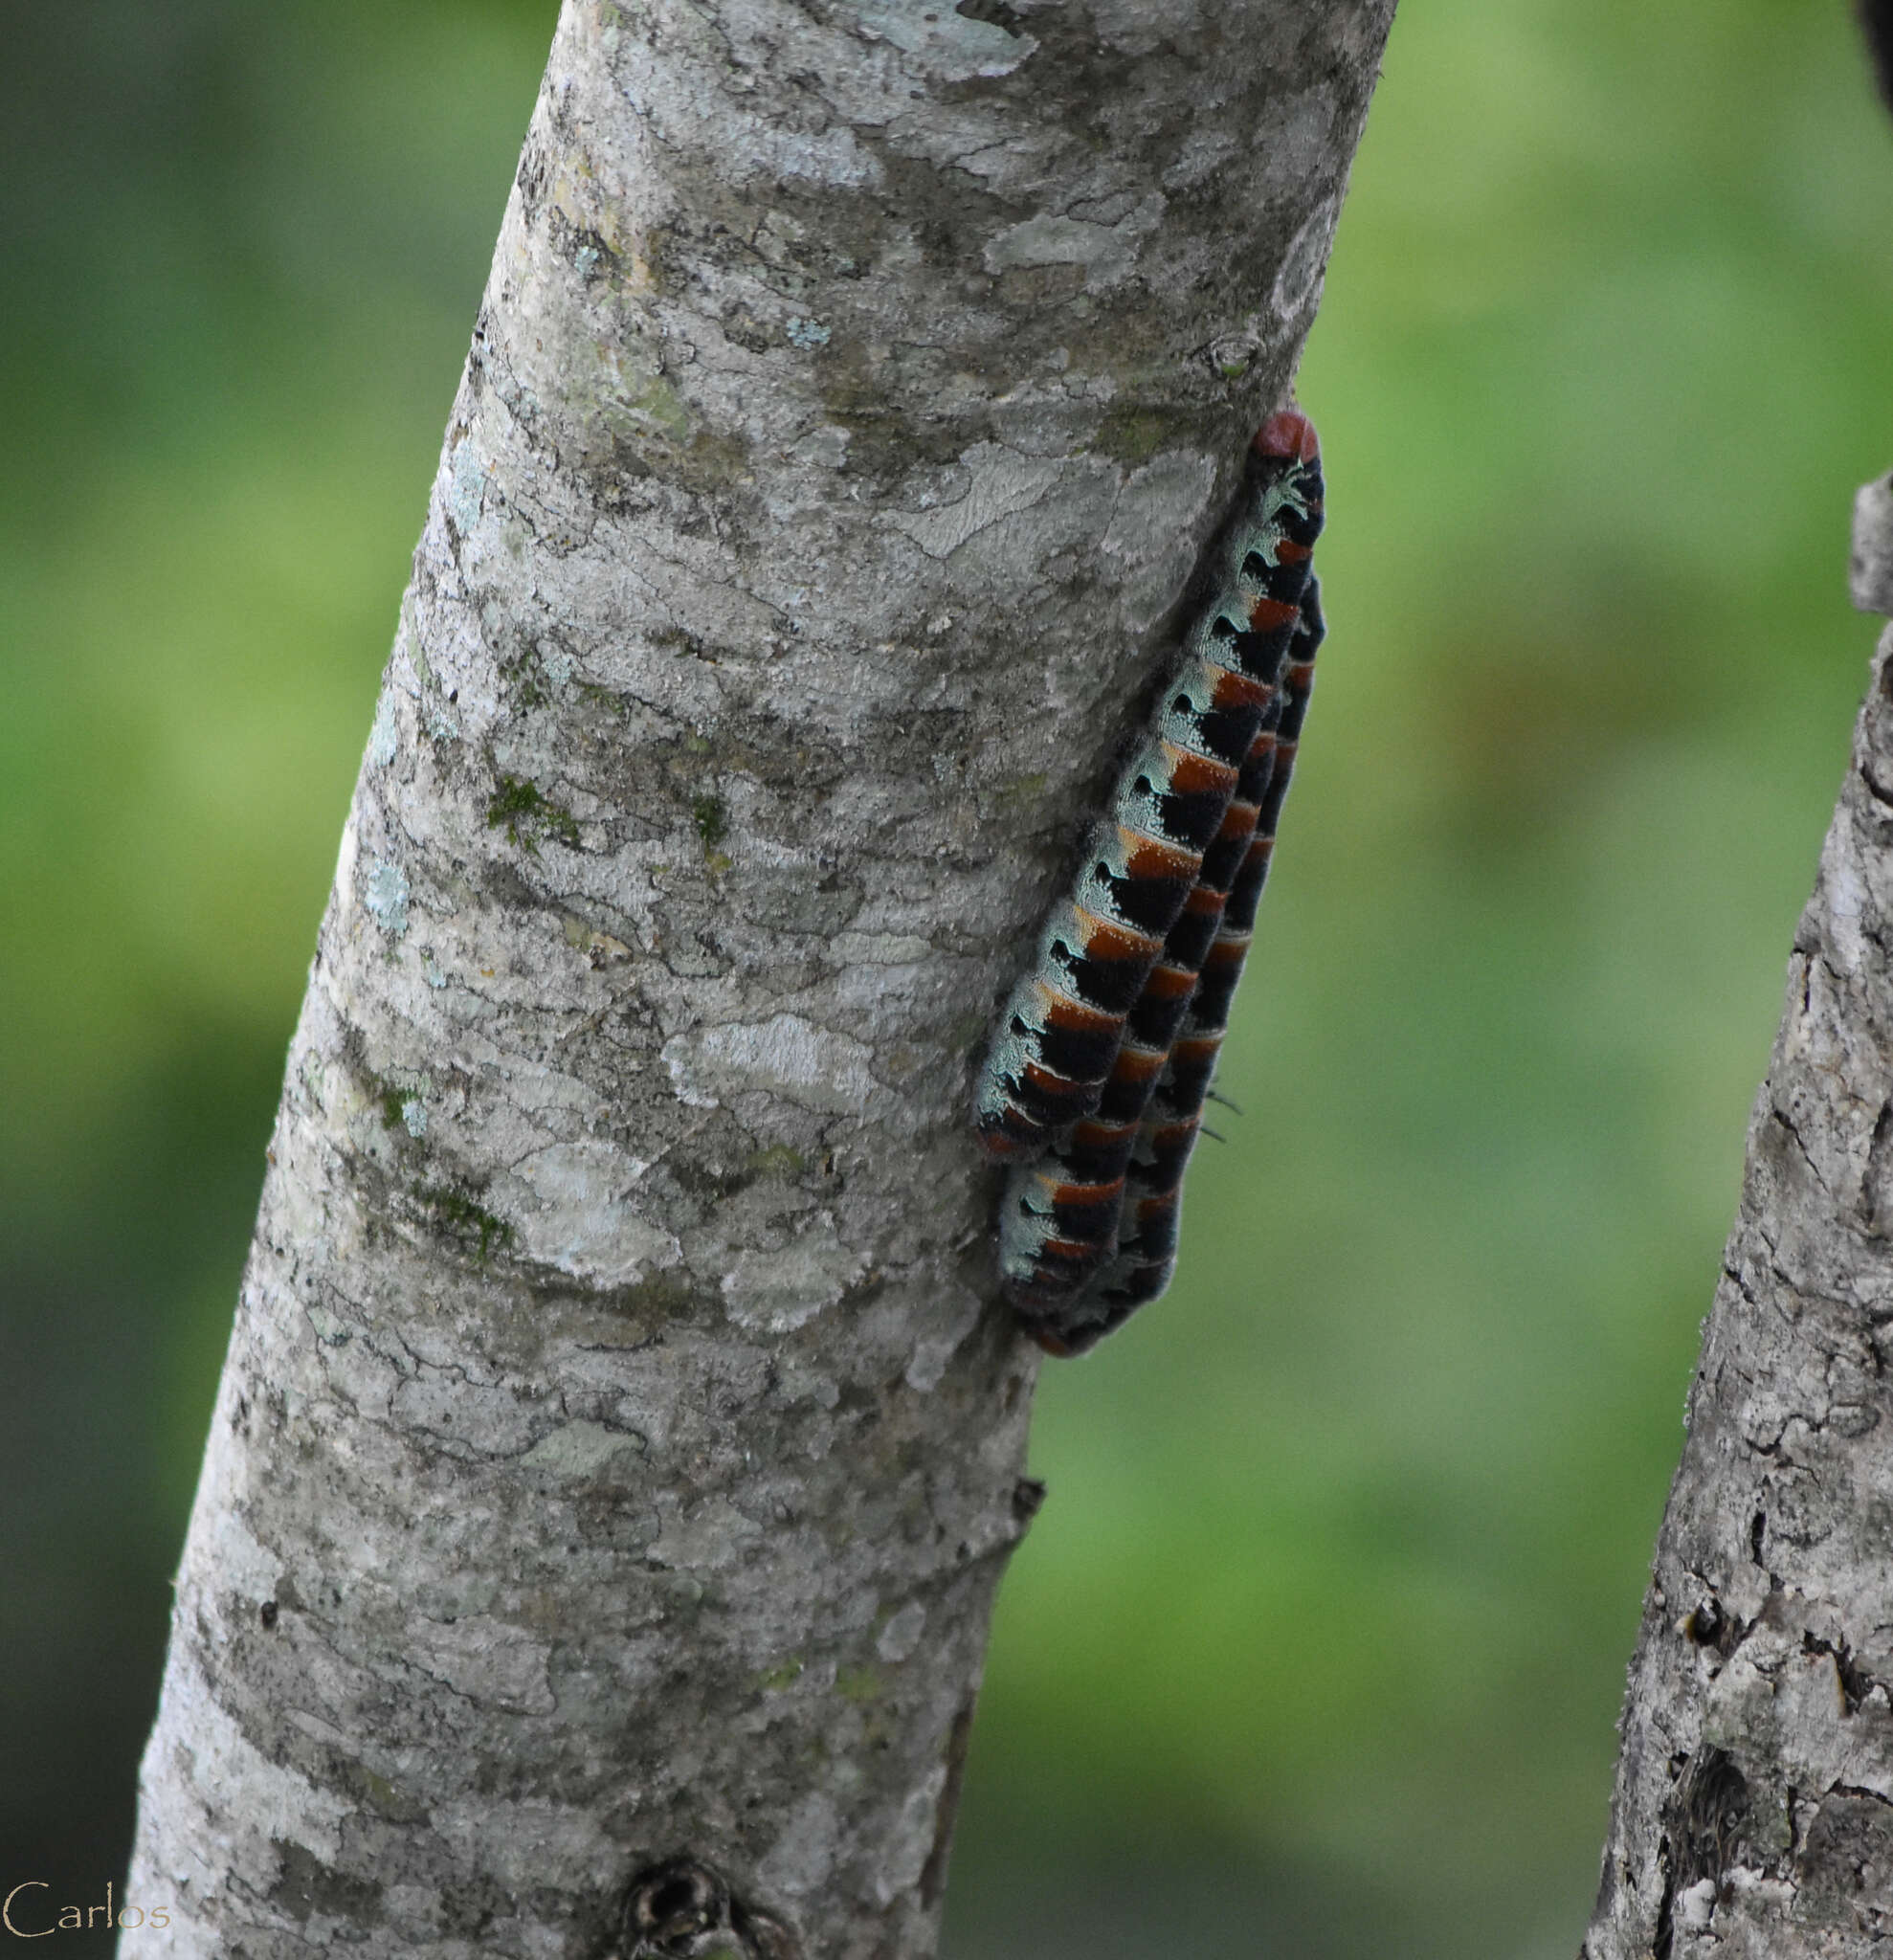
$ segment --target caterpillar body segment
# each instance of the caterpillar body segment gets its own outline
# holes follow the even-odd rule
[[[1036,1156],[1058,1128],[1080,1119],[1096,1107],[1100,1080],[1108,1072],[1122,1040],[1123,1025],[1162,946],[1161,936],[1128,926],[1067,898],[1057,905],[1040,941],[1033,969],[1009,1000],[999,1033],[988,1057],[977,1119],[979,1138],[989,1156],[998,1158]]]

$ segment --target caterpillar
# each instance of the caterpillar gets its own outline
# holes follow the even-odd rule
[[[990,1158],[1025,1160],[1042,1153],[1058,1133],[1096,1114],[1123,1045],[1126,1021],[1142,998],[1169,937],[1199,884],[1205,855],[1218,835],[1269,704],[1295,628],[1324,508],[1318,441],[1311,422],[1298,411],[1284,409],[1265,421],[1251,443],[1238,509],[1214,552],[1213,592],[1187,637],[1182,664],[1146,742],[1121,773],[1107,816],[1093,834],[1075,888],[1052,909],[1032,966],[1006,1003],[977,1094],[975,1133]]]
[[[1278,694],[1256,739],[1222,831],[1205,859],[1203,873],[1135,1010],[1097,1117],[1062,1132],[1040,1162],[1013,1169],[1000,1213],[1001,1268],[1004,1290],[1030,1332],[1054,1353],[1080,1353],[1167,1286],[1175,1240],[1176,1192],[1193,1139],[1265,880],[1324,631],[1317,580],[1310,576]]]
[[[1252,830],[1225,896],[1212,892],[1199,911],[1214,914],[1214,936],[1200,955],[1200,966],[1125,1160],[1110,1219],[1117,1240],[1107,1260],[1094,1251],[1074,1259],[1049,1232],[1035,1245],[1031,1214],[1017,1209],[1025,1191],[1008,1191],[1009,1212],[1017,1215],[1013,1262],[1006,1259],[1008,1215],[1002,1214],[1002,1267],[1008,1294],[1027,1331],[1048,1351],[1060,1357],[1083,1353],[1167,1289],[1175,1263],[1182,1179],[1200,1126],[1236,990],[1250,947],[1312,689],[1315,659],[1325,634],[1318,581],[1311,576],[1303,595],[1300,624],[1284,666],[1276,729]],[[1060,1236],[1072,1229],[1064,1213],[1053,1211],[1051,1225]],[[1063,1161],[1057,1145],[1047,1163]],[[1080,1226],[1096,1222],[1094,1214],[1081,1215]]]
[[[1205,854],[1202,870],[1126,1022],[1125,1034],[1095,1115],[1058,1132],[1042,1157],[1012,1167],[1000,1209],[1000,1267],[1004,1292],[1029,1321],[1056,1309],[1083,1284],[1116,1242],[1130,1162],[1147,1109],[1196,989],[1203,962],[1214,943],[1234,876],[1241,867],[1273,770],[1282,700],[1279,688],[1264,713],[1217,837]]]

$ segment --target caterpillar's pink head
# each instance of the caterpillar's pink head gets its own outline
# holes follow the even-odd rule
[[[1281,410],[1267,418],[1258,431],[1252,442],[1257,455],[1266,458],[1311,463],[1319,457],[1319,443],[1313,423],[1298,410]]]

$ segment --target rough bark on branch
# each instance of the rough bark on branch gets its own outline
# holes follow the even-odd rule
[[[1861,1955],[1893,1938],[1893,631],[1882,639],[1847,776],[1791,960],[1785,1015],[1751,1122],[1744,1190],[1689,1400],[1687,1443],[1669,1499],[1630,1681],[1613,1819],[1596,1910],[1581,1960],[1816,1960]],[[1860,501],[1855,560],[1856,603],[1893,611],[1893,505],[1877,483]]]
[[[965,1132],[968,1068],[1146,681],[1170,650],[1180,591],[1229,495],[1249,429],[1285,393],[1312,311],[1393,0],[568,0],[508,209],[371,733],[298,1033],[179,1589],[162,1707],[146,1758],[131,1897],[167,1905],[175,1954],[590,1954],[739,1948],[861,1960],[929,1953],[993,1587],[1036,1495],[1021,1478],[1033,1365],[993,1301],[989,1180]]]

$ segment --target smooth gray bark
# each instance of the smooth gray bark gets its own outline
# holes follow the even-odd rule
[[[1783,1022],[1750,1125],[1745,1187],[1688,1405],[1688,1437],[1662,1526],[1624,1713],[1618,1780],[1598,1903],[1581,1959],[1837,1960],[1880,1949],[1893,1933],[1893,1395],[1885,1371],[1893,1348],[1893,631],[1882,639],[1815,891],[1796,933]],[[1853,587],[1862,608],[1893,612],[1893,502],[1873,483],[1858,503]]]
[[[1171,649],[1179,594],[1233,485],[1248,430],[1285,394],[1309,323],[1393,0],[1105,0],[923,7],[910,0],[568,0],[504,222],[323,924],[179,1585],[163,1705],[145,1761],[131,1901],[172,1916],[138,1951],[603,1954],[637,1873],[681,1853],[699,1863],[637,1907],[648,1950],[910,1956],[932,1951],[955,1796],[995,1582],[1038,1493],[1021,1479],[1034,1360],[994,1303],[990,1179],[966,1132],[969,1068],[1147,680]]]

